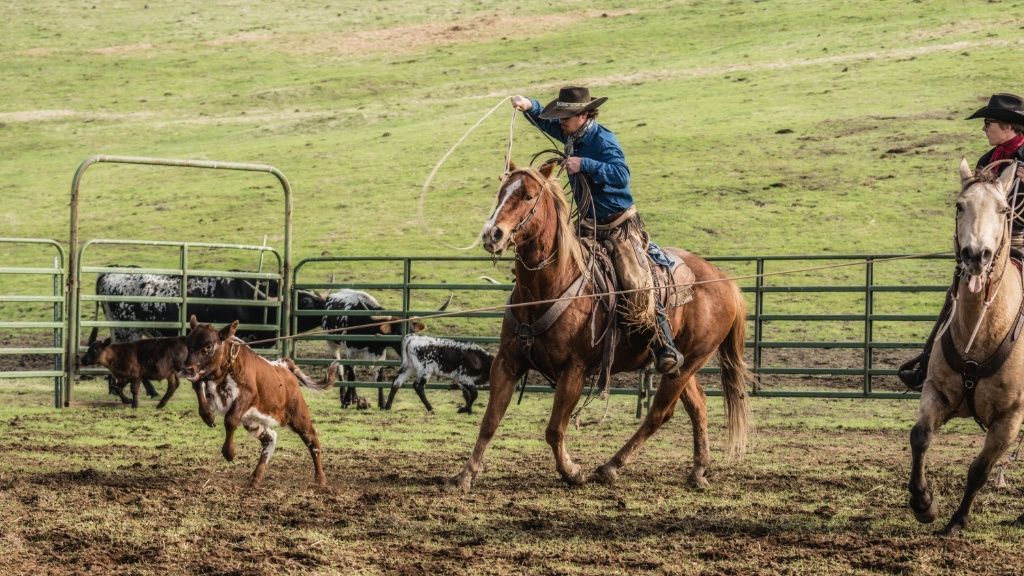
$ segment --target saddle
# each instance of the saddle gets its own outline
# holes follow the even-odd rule
[[[671,309],[684,305],[693,299],[694,290],[692,285],[695,280],[695,274],[679,257],[663,251],[656,243],[649,242],[648,249],[648,263],[651,271],[655,288],[654,293],[656,303],[664,309]]]

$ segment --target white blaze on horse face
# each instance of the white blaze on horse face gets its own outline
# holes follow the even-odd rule
[[[501,214],[507,202],[523,185],[522,176],[518,178],[507,181],[499,193],[499,202],[491,216],[485,223],[480,237],[486,239],[490,235],[491,231],[495,226],[498,218]]]

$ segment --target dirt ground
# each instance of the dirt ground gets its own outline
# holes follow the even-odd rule
[[[1021,471],[1010,466],[1008,489],[985,488],[976,501],[974,521],[962,537],[942,540],[914,521],[905,504],[908,467],[907,435],[916,406],[912,401],[754,399],[755,430],[747,458],[729,462],[721,452],[723,418],[720,398],[709,398],[712,451],[711,488],[697,491],[685,482],[691,456],[690,426],[682,412],[658,433],[613,486],[591,484],[572,489],[560,482],[543,435],[551,395],[528,394],[521,405],[514,404],[487,455],[487,466],[468,495],[443,491],[443,481],[460,469],[473,445],[480,415],[456,415],[457,392],[430,391],[437,413],[427,414],[409,391],[400,394],[393,412],[340,410],[335,394],[307,394],[324,449],[329,488],[314,487],[308,454],[292,432],[283,430],[263,488],[253,491],[246,484],[258,454],[258,443],[243,434],[237,435],[238,458],[231,464],[220,458],[221,429],[208,429],[198,420],[190,391],[184,386],[165,410],[157,411],[149,400],[136,411],[106,402],[100,382],[80,384],[81,405],[60,411],[47,407],[48,383],[24,381],[0,390],[0,526],[0,569],[7,573],[86,574],[719,574],[1019,574],[1021,529],[1006,525],[1021,512]],[[960,497],[968,461],[980,447],[982,434],[965,421],[948,427],[935,441],[930,473],[944,522]],[[570,431],[569,450],[589,470],[606,460],[636,428],[631,398],[616,398],[602,424]]]

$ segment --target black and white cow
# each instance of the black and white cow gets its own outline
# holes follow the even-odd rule
[[[402,318],[383,315],[341,315],[324,315],[321,327],[332,335],[379,336],[403,335],[407,322],[379,324],[383,322],[395,322]],[[328,350],[336,360],[366,360],[376,362],[382,362],[386,360],[388,348],[394,350],[396,354],[401,354],[401,340],[363,341],[339,341],[327,340]],[[344,312],[355,311],[380,311],[384,309],[374,297],[364,291],[349,289],[341,289],[328,294],[324,307],[326,311]],[[354,387],[341,387],[341,407],[346,408],[352,404],[362,405]],[[343,381],[355,382],[355,371],[351,365],[344,365]],[[385,382],[384,366],[378,366],[376,382]],[[413,332],[422,330],[425,326],[420,322],[413,320],[411,328]]]
[[[402,343],[402,363],[399,373],[393,382],[385,407],[389,410],[395,395],[400,387],[408,380],[412,379],[414,389],[427,410],[433,412],[432,407],[425,395],[425,386],[428,378],[436,376],[448,378],[453,381],[453,388],[461,389],[466,404],[458,409],[459,413],[472,413],[472,405],[478,395],[478,388],[488,382],[491,366],[493,362],[493,355],[478,345],[444,338],[439,338],[415,334],[404,336]]]
[[[106,296],[180,297],[180,277],[157,274],[109,273],[97,276],[96,294]],[[187,281],[189,298],[203,298],[264,301],[278,297],[278,281],[272,280],[260,284],[258,294],[256,283],[246,279],[200,276],[190,276]],[[225,324],[237,320],[243,324],[278,324],[277,308],[188,302],[186,316],[195,315],[210,323]],[[180,307],[177,303],[103,302],[102,307],[108,321],[175,322],[179,320]],[[128,342],[144,337],[176,336],[179,332],[174,329],[163,329],[122,327],[113,329],[114,342]],[[298,309],[324,310],[324,299],[313,291],[299,291]],[[298,331],[303,332],[319,327],[321,320],[318,315],[298,318]],[[237,336],[245,341],[266,338],[267,332],[239,331]],[[271,347],[275,343],[269,342],[256,347]]]

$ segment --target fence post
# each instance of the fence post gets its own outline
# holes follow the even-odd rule
[[[763,339],[763,327],[761,318],[763,314],[763,297],[764,279],[765,259],[758,257],[756,261],[755,293],[754,316],[754,339],[753,362],[754,381],[753,394],[755,395],[760,392],[761,386],[761,376],[760,371],[762,363],[762,356],[761,343]]]
[[[869,255],[866,259],[865,274],[865,314],[863,360],[864,371],[863,380],[863,391],[865,396],[869,396],[872,392],[872,377],[871,373],[873,362],[873,258]]]

